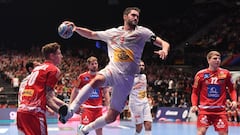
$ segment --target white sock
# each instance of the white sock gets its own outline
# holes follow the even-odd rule
[[[92,85],[86,84],[85,86],[80,89],[82,90],[79,90],[78,94],[71,104],[69,105],[69,109],[72,110],[74,111],[72,112],[76,112],[79,108],[82,103],[88,99],[92,91],[95,90],[90,86]]]
[[[145,135],[152,135],[151,131],[145,131]]]
[[[85,126],[84,125],[83,131],[85,132],[89,132],[96,129],[101,128],[105,126],[107,124],[105,120],[105,116],[102,116],[98,118],[94,121]]]

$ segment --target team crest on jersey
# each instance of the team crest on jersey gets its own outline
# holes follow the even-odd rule
[[[210,77],[210,74],[208,73],[204,73],[204,79],[206,79]]]
[[[132,62],[134,57],[134,55],[132,51],[128,49],[115,49],[114,52],[114,61],[117,62]]]

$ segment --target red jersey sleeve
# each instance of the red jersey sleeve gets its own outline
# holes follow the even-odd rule
[[[194,82],[192,88],[192,93],[191,98],[192,106],[197,106],[198,104],[198,100],[199,96],[198,98],[200,87],[199,89],[200,84],[199,86],[200,82],[200,77],[199,73],[197,73],[194,78]]]
[[[227,77],[227,83],[226,81],[228,89],[228,90],[230,97],[232,100],[233,101],[237,101],[237,94],[235,89],[234,86],[232,78],[230,72],[228,72]]]

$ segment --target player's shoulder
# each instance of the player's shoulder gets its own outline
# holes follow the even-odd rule
[[[86,76],[90,74],[89,72],[84,72],[79,75],[81,76]]]
[[[149,28],[145,26],[136,26],[137,31],[138,30],[151,31],[150,28]]]
[[[88,72],[84,72],[80,74],[79,73],[79,78],[83,78],[91,76],[90,75],[90,73]]]
[[[227,69],[223,68],[219,68],[219,71],[222,72],[228,73],[231,72]]]
[[[142,74],[143,77],[146,78],[146,74]]]
[[[196,73],[197,75],[202,74],[208,73],[208,70],[206,69],[202,69],[200,70]]]

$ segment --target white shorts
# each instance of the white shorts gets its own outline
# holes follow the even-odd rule
[[[105,76],[106,80],[103,86],[108,86],[112,87],[112,91],[110,104],[110,108],[111,108],[119,112],[122,112],[124,107],[125,107],[126,102],[127,98],[130,93],[131,89],[133,85],[134,77],[134,75],[128,75],[122,74],[117,71],[112,67],[108,66],[103,69],[99,71],[99,74],[101,74]]]
[[[133,103],[130,103],[129,107],[130,107],[131,114],[132,120],[135,124],[140,124],[144,122],[144,121],[148,121],[152,122],[153,121],[152,118],[150,107],[149,103],[146,103],[137,105]]]

